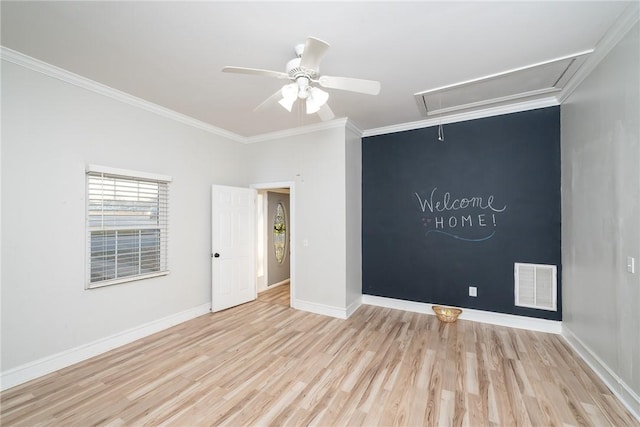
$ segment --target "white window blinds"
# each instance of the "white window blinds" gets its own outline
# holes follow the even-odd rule
[[[108,285],[167,273],[168,217],[168,180],[164,177],[157,178],[148,174],[142,174],[136,178],[132,172],[115,170],[123,174],[104,172],[108,168],[90,167],[87,173],[88,286],[88,288]]]

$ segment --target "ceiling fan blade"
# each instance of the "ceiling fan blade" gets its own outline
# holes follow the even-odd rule
[[[260,104],[256,107],[255,107],[253,111],[256,112],[263,110],[268,107],[277,103],[282,97],[281,89],[277,91]]]
[[[328,88],[350,91],[373,95],[378,95],[380,91],[380,82],[376,81],[343,77],[322,76],[318,79],[318,83],[322,86]]]
[[[322,105],[317,113],[321,119],[323,121],[327,121],[332,119],[336,116],[335,115],[329,106],[326,103]]]
[[[329,44],[319,39],[312,37],[308,37],[305,44],[301,59],[300,67],[309,70],[314,70],[317,72],[319,65],[322,59],[330,46]]]
[[[288,79],[289,77],[288,73],[267,70],[248,68],[242,67],[226,66],[222,68],[222,72],[231,73],[266,76],[273,77],[281,79]]]

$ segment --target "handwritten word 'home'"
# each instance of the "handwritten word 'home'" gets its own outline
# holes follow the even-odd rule
[[[469,215],[464,215],[459,218],[454,216],[449,217],[445,222],[445,217],[435,217],[435,229],[445,228],[445,224],[450,228],[456,228],[459,224],[462,227],[470,227],[474,226],[473,219],[477,217]],[[476,225],[480,227],[484,227],[488,225],[486,219],[485,214],[478,214],[476,221]],[[495,214],[491,214],[492,223],[495,228],[496,224],[496,219]]]
[[[429,198],[422,199],[418,193],[414,193],[419,203],[423,214],[428,208],[431,213],[437,212],[454,211],[470,208],[478,208],[484,210],[488,209],[494,212],[503,212],[506,208],[506,204],[501,208],[497,208],[493,206],[494,202],[494,196],[491,195],[485,199],[479,196],[452,199],[450,192],[445,192],[442,197],[442,200],[438,200],[436,197],[437,186],[431,192]]]

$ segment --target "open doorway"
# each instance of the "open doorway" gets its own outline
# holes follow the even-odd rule
[[[256,272],[258,299],[267,302],[292,306],[295,280],[293,276],[294,256],[294,215],[293,211],[294,201],[293,183],[289,182],[275,183],[255,184],[251,187],[257,190],[256,235],[257,264]]]

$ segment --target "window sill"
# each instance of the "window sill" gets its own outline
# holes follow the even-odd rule
[[[151,273],[142,275],[132,276],[110,280],[103,281],[94,283],[87,283],[85,289],[88,290],[94,289],[120,284],[136,281],[157,277],[162,276],[168,275],[171,271],[167,270],[166,271]]]

